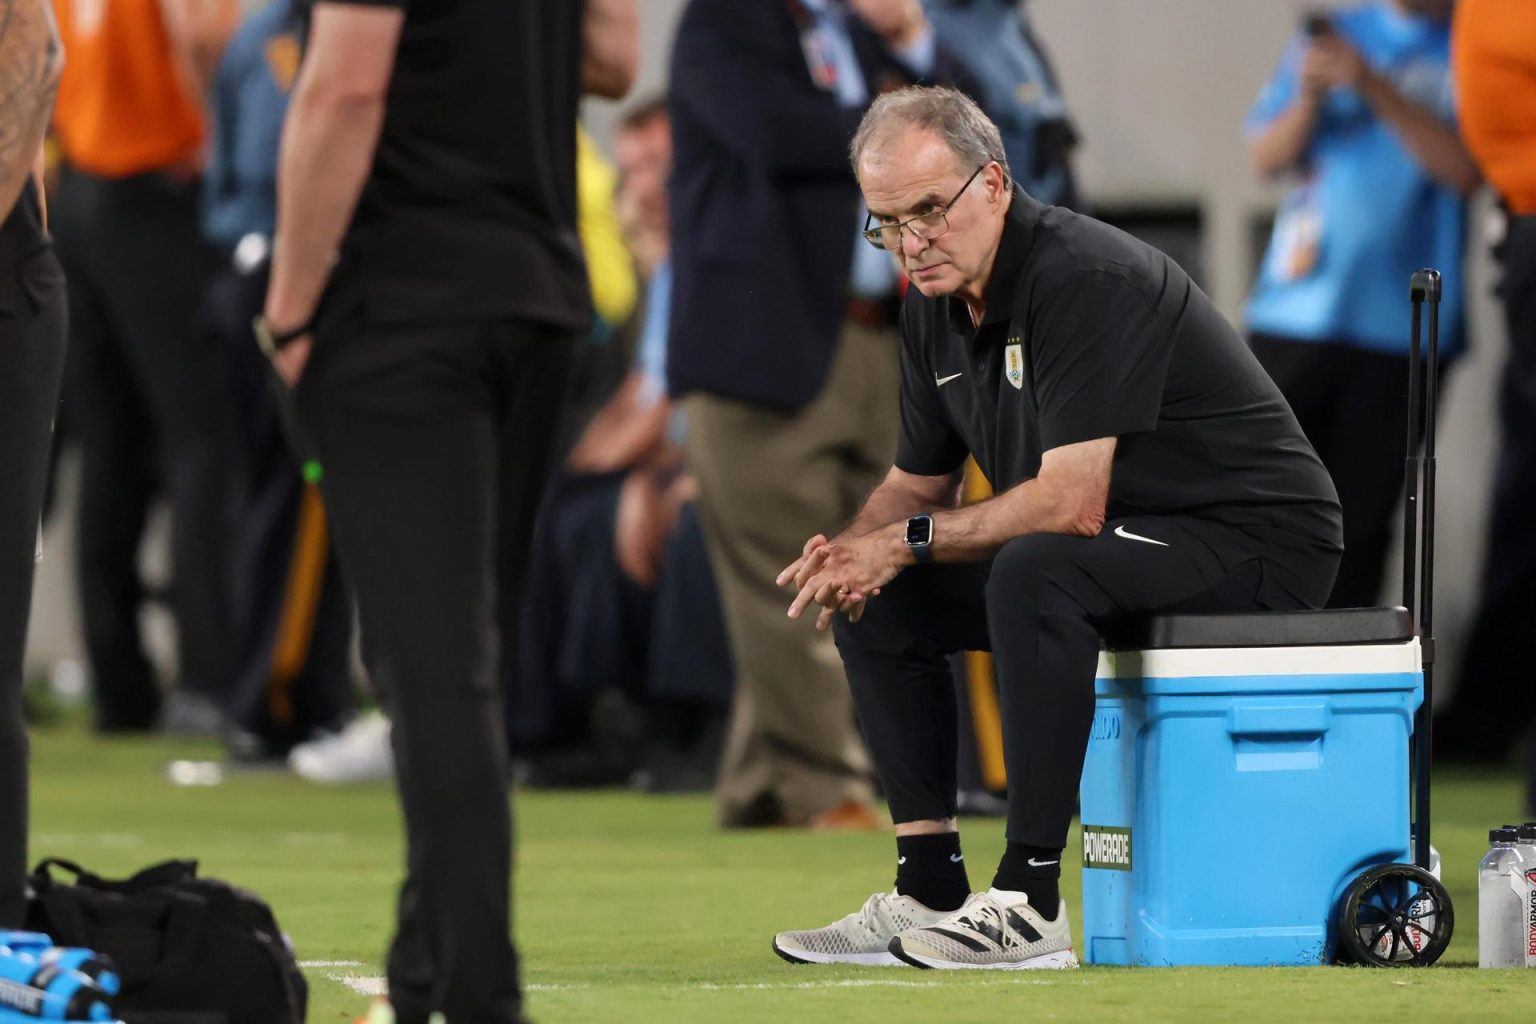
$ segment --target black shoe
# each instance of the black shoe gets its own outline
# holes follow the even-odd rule
[[[531,789],[574,789],[615,787],[625,785],[636,768],[634,761],[605,747],[583,745],[528,756],[514,763],[513,778],[518,784]]]
[[[984,789],[962,789],[958,791],[956,802],[956,814],[961,817],[1001,818],[1007,816],[1008,806],[1007,799]]]
[[[648,744],[639,766],[629,780],[630,786],[640,792],[658,794],[708,793],[713,789],[724,744],[725,715],[723,711],[708,717],[693,730],[691,737],[685,740],[667,736],[664,730]]]

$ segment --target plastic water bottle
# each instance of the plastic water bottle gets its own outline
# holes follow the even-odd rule
[[[1525,966],[1525,955],[1520,941],[1522,929],[1522,902],[1515,889],[1516,880],[1523,877],[1524,861],[1517,849],[1518,831],[1512,827],[1490,830],[1489,837],[1491,848],[1479,864],[1479,968],[1508,968]]]
[[[1441,873],[1442,867],[1440,854],[1437,848],[1431,843],[1429,847],[1429,859],[1428,870],[1436,880],[1443,880]],[[1408,850],[1408,860],[1413,861],[1416,848],[1416,830],[1411,828]]]
[[[1526,822],[1518,831],[1517,851],[1522,857],[1523,883],[1520,887],[1522,902],[1521,936],[1525,968],[1536,968],[1536,822]]]

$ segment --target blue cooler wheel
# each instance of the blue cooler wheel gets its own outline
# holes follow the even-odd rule
[[[1355,879],[1346,892],[1340,906],[1338,958],[1343,962],[1376,967],[1419,967],[1432,965],[1444,954],[1454,930],[1454,914],[1449,895],[1442,883],[1427,871],[1413,864],[1393,863],[1372,868]]]

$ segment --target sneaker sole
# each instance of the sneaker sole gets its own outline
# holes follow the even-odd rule
[[[899,938],[893,938],[889,951],[902,962],[921,969],[1009,970],[1054,970],[1077,969],[1080,965],[1073,949],[1044,954],[1021,961],[978,964],[952,962],[934,957],[927,957],[903,949]]]
[[[838,964],[862,966],[876,966],[887,967],[902,966],[902,962],[890,952],[838,954],[823,954],[805,950],[786,951],[775,939],[773,943],[773,950],[780,958],[792,964]]]

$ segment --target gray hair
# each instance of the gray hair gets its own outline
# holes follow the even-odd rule
[[[901,128],[921,128],[937,134],[968,169],[993,161],[998,162],[1011,181],[1012,176],[998,128],[968,96],[953,88],[912,86],[881,95],[866,112],[850,145],[850,159],[856,176],[859,172],[860,161],[866,150]]]

